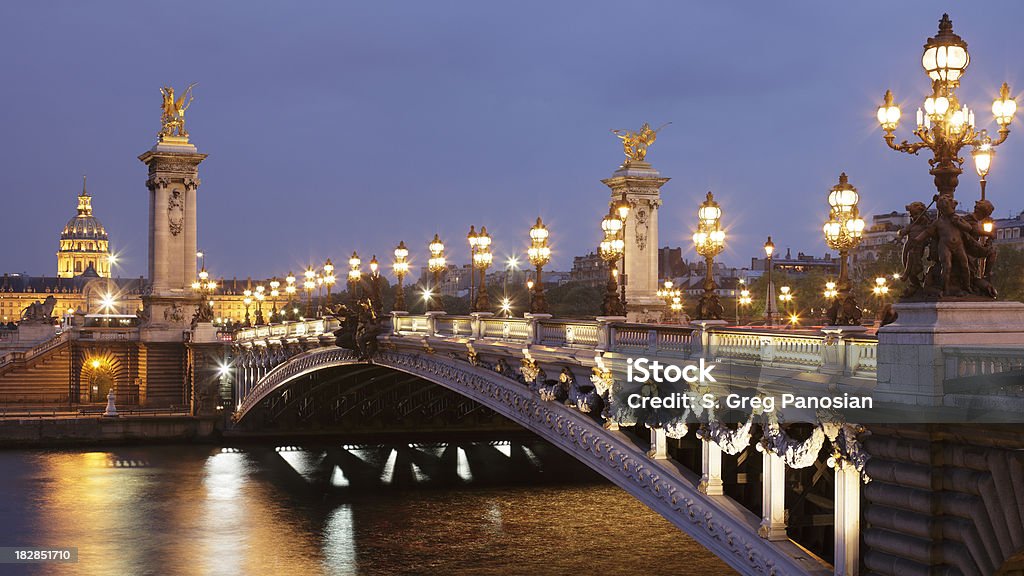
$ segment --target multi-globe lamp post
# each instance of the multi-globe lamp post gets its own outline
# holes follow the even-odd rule
[[[245,310],[244,324],[248,327],[252,325],[250,316],[249,311],[253,301],[252,298],[252,290],[246,288],[243,292],[243,302]]]
[[[471,310],[476,311],[487,311],[489,308],[489,298],[486,286],[486,271],[493,262],[493,254],[491,250],[491,237],[487,232],[486,227],[481,227],[481,231],[477,236],[475,253],[474,251],[472,258],[472,265],[471,278],[475,274],[475,270],[479,270],[480,276],[480,281],[475,300],[472,304]]]
[[[383,303],[381,289],[381,276],[379,271],[380,267],[379,263],[374,253],[369,263],[369,268],[371,292],[371,303],[374,310],[381,313],[383,307]]]
[[[198,273],[198,279],[192,283],[191,288],[196,292],[200,299],[196,312],[196,322],[210,322],[213,318],[213,304],[211,297],[217,287],[217,283],[209,278],[209,275],[204,266]]]
[[[265,294],[266,288],[262,285],[257,285],[253,294],[256,304],[256,319],[255,321],[257,325],[261,325],[265,323],[262,310],[262,303],[265,298]]]
[[[890,90],[886,91],[883,104],[877,110],[877,118],[884,132],[884,138],[889,147],[899,152],[914,154],[923,149],[932,150],[931,171],[939,195],[953,195],[957,186],[963,159],[958,156],[962,147],[971,146],[989,154],[982,160],[984,169],[978,172],[987,172],[993,149],[1006,141],[1016,109],[1016,103],[1012,96],[1008,85],[1004,83],[992,106],[993,117],[999,126],[998,139],[992,141],[984,129],[976,129],[974,112],[960,103],[956,91],[970,61],[966,42],[953,32],[952,21],[943,13],[936,36],[929,38],[924,47],[922,65],[932,84],[932,91],[916,114],[917,127],[914,133],[921,141],[896,143],[894,134],[902,114]]]
[[[904,297],[913,297],[922,287],[929,296],[961,296],[965,293],[995,298],[991,275],[985,264],[995,256],[993,223],[990,217],[995,207],[985,197],[985,186],[995,149],[1007,139],[1017,106],[1007,83],[1003,83],[991,107],[994,119],[998,126],[998,136],[994,141],[985,129],[976,127],[974,111],[960,103],[956,91],[970,61],[966,42],[953,32],[952,21],[943,13],[937,34],[926,41],[921,63],[932,84],[932,91],[916,114],[916,128],[913,133],[918,141],[896,143],[894,134],[902,115],[891,91],[886,90],[883,103],[877,110],[877,119],[884,132],[884,140],[892,150],[916,155],[922,149],[931,150],[930,171],[939,194],[934,198],[939,219],[952,219],[957,203],[952,199],[962,170],[961,148],[972,147],[976,170],[981,180],[981,198],[975,203],[974,212],[964,219],[971,227],[962,231],[977,241],[967,244],[967,255],[974,260],[968,266],[958,261],[937,263],[938,273],[933,270],[926,274],[918,267],[908,267]],[[961,250],[954,240],[939,238],[939,252]]]
[[[744,309],[752,304],[752,299],[749,289],[745,288],[739,289],[739,295],[736,299],[736,324],[740,325],[740,306],[744,307]],[[745,286],[745,282],[741,280],[740,284]]]
[[[405,311],[406,306],[405,302],[404,285],[404,278],[409,270],[409,265],[408,258],[409,252],[403,240],[399,244],[394,251],[394,257],[393,270],[397,280],[397,286],[395,294],[394,305],[393,309],[397,311]]]
[[[791,326],[795,326],[799,318],[792,308],[792,303],[794,299],[794,294],[789,286],[781,286],[780,289],[779,299],[782,303],[780,307],[783,313],[787,314],[790,322]]]
[[[833,287],[826,289],[826,295],[831,294],[832,303],[827,322],[831,325],[860,325],[861,315],[849,278],[848,269],[849,251],[857,246],[862,240],[865,222],[859,215],[859,195],[856,188],[850,184],[846,173],[840,173],[838,185],[832,187],[828,195],[829,217],[822,230],[828,247],[839,252],[840,262],[840,271],[838,281],[833,283]]]
[[[312,317],[312,293],[316,286],[316,271],[311,267],[307,267],[304,273],[304,278],[303,287],[306,293],[307,304],[306,311],[306,317]]]
[[[438,234],[436,234],[428,246],[430,257],[428,260],[428,271],[433,275],[433,286],[424,291],[424,297],[428,311],[442,311],[440,292],[441,274],[447,267],[446,259],[444,253],[445,247]],[[433,291],[437,291],[436,300],[433,296]]]
[[[619,250],[621,254],[621,268],[619,282],[622,313],[625,314],[627,303],[626,292],[626,288],[628,281],[628,274],[626,268],[625,240],[627,218],[631,210],[631,205],[624,195],[619,200],[612,205],[612,209],[620,222],[621,237],[622,241],[619,246]]]
[[[323,283],[326,288],[326,304],[330,306],[333,286],[336,282],[336,277],[334,273],[335,268],[330,258],[328,258],[323,267]]]
[[[675,320],[679,318],[682,307],[682,293],[680,289],[674,286],[672,280],[666,279],[663,284],[656,292],[656,296],[664,300],[668,311],[666,315],[666,320]]]
[[[353,303],[357,302],[360,296],[360,287],[362,274],[361,269],[361,260],[355,250],[352,254],[348,262],[349,266],[348,277],[348,286],[349,298]]]
[[[290,270],[286,278],[286,285],[285,290],[287,301],[290,304],[293,300],[297,291],[296,282],[296,278]]]
[[[528,257],[531,263],[535,268],[536,274],[530,300],[530,312],[536,314],[547,313],[546,300],[542,277],[543,266],[550,262],[551,250],[548,244],[549,232],[539,216],[530,231],[531,244],[528,250]]]
[[[607,316],[625,316],[625,308],[624,301],[619,298],[617,288],[617,273],[616,262],[624,255],[624,241],[622,237],[623,222],[613,208],[602,221],[602,229],[605,235],[599,246],[599,255],[607,263],[609,274],[606,292],[602,305],[602,313]]]
[[[270,290],[269,294],[271,298],[272,304],[271,317],[270,321],[273,322],[276,316],[278,316],[277,304],[277,300],[280,294],[279,290],[280,284],[280,280],[279,282],[276,276],[269,282]]]
[[[714,257],[724,250],[724,242],[725,234],[721,227],[721,208],[714,199],[710,190],[698,211],[698,230],[694,233],[693,238],[696,251],[705,259],[705,278],[703,284],[704,291],[699,300],[697,311],[698,320],[721,320],[722,308],[717,293],[717,286],[713,278],[713,267]]]

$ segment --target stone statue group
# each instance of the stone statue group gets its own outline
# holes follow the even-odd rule
[[[329,310],[330,314],[341,321],[341,327],[334,332],[335,342],[338,347],[356,351],[360,360],[368,360],[376,354],[378,346],[377,338],[383,331],[379,308],[371,298],[357,300],[354,309],[342,304],[333,305]]]
[[[41,302],[37,300],[22,310],[22,321],[31,321],[46,322],[52,320],[53,311],[57,302],[55,296],[49,295]]]
[[[997,294],[992,281],[997,252],[993,242],[995,232],[990,220],[995,207],[990,201],[983,199],[976,201],[973,212],[965,215],[956,214],[958,202],[950,195],[936,195],[933,201],[936,207],[934,218],[922,202],[914,202],[906,206],[912,222],[898,232],[898,239],[905,239],[902,256],[905,284],[904,297],[926,299],[975,296],[995,298]]]

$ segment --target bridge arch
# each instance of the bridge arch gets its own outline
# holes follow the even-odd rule
[[[610,480],[671,522],[743,574],[830,574],[831,570],[789,541],[769,541],[758,536],[759,518],[726,497],[708,497],[698,491],[698,477],[664,460],[651,460],[645,450],[621,432],[609,431],[592,418],[557,401],[545,401],[519,382],[494,371],[429,352],[403,352],[391,350],[377,354],[371,362],[360,360],[353,351],[333,347],[310,350],[293,357],[268,373],[246,393],[238,408],[236,419],[242,423],[270,395],[317,371],[349,365],[372,364],[419,377],[476,401],[543,438]]]

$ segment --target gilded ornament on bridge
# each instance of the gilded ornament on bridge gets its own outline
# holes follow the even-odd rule
[[[629,160],[643,162],[646,156],[647,148],[651,146],[655,141],[659,131],[671,123],[667,123],[656,129],[652,129],[646,121],[638,132],[623,130],[611,130],[622,141],[624,153]]]
[[[185,127],[185,113],[190,106],[193,99],[192,90],[196,83],[192,83],[186,88],[180,98],[176,98],[174,88],[169,86],[161,87],[162,101],[161,129],[158,136],[162,142],[188,143],[188,134]]]

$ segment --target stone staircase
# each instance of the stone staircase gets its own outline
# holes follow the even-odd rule
[[[69,402],[70,377],[72,352],[68,338],[63,333],[25,352],[15,352],[5,355],[0,362],[0,404],[14,403],[25,404],[49,404]]]

